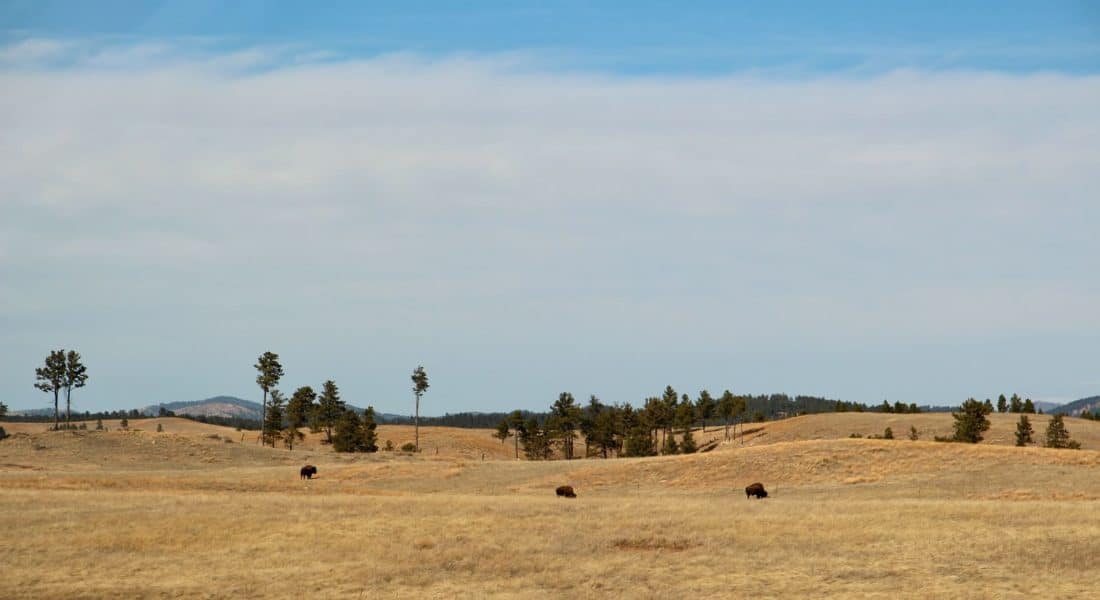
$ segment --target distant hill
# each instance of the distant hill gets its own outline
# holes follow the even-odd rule
[[[1078,415],[1085,411],[1091,412],[1095,412],[1100,409],[1100,395],[1080,399],[1060,406],[1053,410],[1048,411],[1057,414]]]
[[[237,418],[257,421],[261,419],[262,407],[259,403],[231,396],[215,396],[204,400],[175,402],[146,406],[139,410],[144,414],[154,416],[158,414],[161,407],[174,413],[181,415],[228,418]]]

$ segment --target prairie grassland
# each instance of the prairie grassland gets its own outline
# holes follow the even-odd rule
[[[1100,564],[1100,452],[851,439],[800,440],[747,446],[729,443],[708,454],[640,459],[556,461],[472,460],[457,454],[342,456],[326,452],[272,450],[184,434],[112,433],[105,434],[25,433],[0,443],[0,564],[4,565],[4,598],[221,597],[529,597],[551,593],[647,598],[679,593],[775,597],[1091,597],[1095,591],[1090,575]],[[759,479],[773,492],[767,501],[746,500],[742,487]],[[308,457],[321,468],[318,480],[299,481],[296,468]],[[554,485],[574,484],[580,497],[573,501],[553,497]]]

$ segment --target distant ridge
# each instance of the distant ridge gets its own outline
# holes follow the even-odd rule
[[[262,412],[262,404],[232,396],[215,396],[204,400],[175,402],[146,406],[139,410],[144,414],[154,416],[158,414],[161,407],[167,410],[181,415],[232,418],[238,418],[252,420],[260,420]]]
[[[1100,407],[1100,395],[1097,395],[1077,400],[1060,406],[1048,412],[1059,414],[1064,414],[1073,416],[1078,415],[1085,411],[1092,412],[1096,412]]]

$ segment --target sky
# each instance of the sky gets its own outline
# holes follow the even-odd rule
[[[662,391],[809,394],[877,404],[883,400],[942,405],[1006,393],[1059,403],[1100,393],[1100,8],[1089,2],[581,3],[376,3],[64,2],[8,0],[0,8],[0,399],[13,409],[48,407],[53,399],[33,388],[34,370],[52,348],[78,349],[89,367],[89,384],[74,394],[74,410],[118,409],[228,394],[259,401],[253,365],[262,351],[277,351],[285,368],[283,391],[334,379],[349,403],[403,415],[412,412],[411,371],[423,363],[433,383],[421,406],[424,413],[547,408],[562,391],[635,405]]]

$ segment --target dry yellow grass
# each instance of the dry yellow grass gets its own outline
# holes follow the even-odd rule
[[[710,454],[637,459],[536,462],[474,459],[463,451],[488,432],[422,430],[422,438],[437,436],[441,453],[341,456],[325,450],[274,450],[204,437],[217,432],[203,428],[172,433],[31,433],[15,428],[21,434],[0,443],[0,564],[4,564],[4,598],[192,597],[418,597],[531,597],[552,594],[644,598],[686,593],[716,597],[1092,597],[1091,573],[1100,564],[1100,452],[840,438],[852,421],[832,425],[835,414],[771,424],[751,445],[725,444]],[[773,494],[763,502],[746,500],[742,487],[759,479]],[[307,458],[321,468],[318,480],[300,481],[296,469]],[[572,483],[581,497],[571,501],[553,497],[553,486]]]

